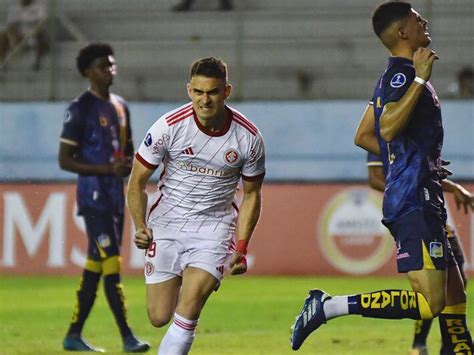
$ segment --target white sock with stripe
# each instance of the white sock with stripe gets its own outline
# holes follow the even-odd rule
[[[349,314],[348,296],[335,296],[330,299],[326,300],[323,305],[323,309],[327,320],[341,316]]]
[[[184,355],[188,354],[195,336],[195,329],[198,323],[198,320],[189,320],[175,313],[173,323],[170,325],[161,342],[158,351],[157,355]]]

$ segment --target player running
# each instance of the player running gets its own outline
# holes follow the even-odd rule
[[[214,57],[197,60],[192,66],[187,91],[192,102],[161,116],[149,130],[136,155],[129,184],[128,203],[136,228],[135,243],[138,248],[146,249],[145,272],[148,314],[151,324],[157,327],[165,326],[173,317],[172,322],[160,344],[157,354],[187,354],[191,348],[200,314],[209,296],[218,288],[226,270],[230,267],[232,274],[244,273],[247,268],[245,256],[248,244],[260,215],[261,203],[261,188],[265,172],[264,142],[258,128],[239,112],[225,104],[225,100],[230,96],[232,87],[227,80],[227,65]],[[147,214],[146,208],[147,204],[146,184],[159,165],[163,166],[158,187],[158,195]],[[241,177],[243,184],[243,199],[239,210],[235,195]],[[238,240],[235,248],[233,241],[237,226]]]

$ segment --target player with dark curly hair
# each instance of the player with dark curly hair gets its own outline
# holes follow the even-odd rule
[[[70,104],[66,110],[60,141],[59,162],[61,169],[78,174],[77,191],[78,214],[84,218],[88,240],[88,252],[81,280],[76,295],[76,303],[69,329],[63,342],[63,349],[74,351],[104,351],[85,342],[81,334],[86,320],[94,303],[99,282],[103,278],[104,292],[121,334],[124,352],[148,352],[149,345],[137,339],[128,325],[123,289],[120,276],[120,249],[122,238],[124,215],[124,187],[123,179],[130,174],[133,154],[133,145],[130,126],[130,117],[127,105],[123,98],[109,92],[116,70],[113,48],[107,44],[96,43],[88,45],[80,50],[76,62],[78,71],[89,80],[90,87]]]

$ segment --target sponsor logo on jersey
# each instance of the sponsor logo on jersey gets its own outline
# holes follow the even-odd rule
[[[224,156],[224,160],[230,165],[235,165],[237,162],[239,158],[239,154],[238,153],[235,149],[229,149],[225,151]]]
[[[205,175],[209,176],[222,177],[229,176],[235,173],[235,169],[230,169],[224,170],[216,169],[205,167],[198,166],[188,162],[182,161],[177,161],[176,164],[177,165],[179,169],[187,171],[198,174],[199,175]]]
[[[430,82],[427,82],[425,86],[430,92],[431,93],[434,105],[438,108],[440,108],[440,101],[433,86],[432,86]]]
[[[154,271],[154,267],[152,263],[150,262],[146,262],[145,265],[145,270],[146,276],[148,276],[152,275]]]
[[[390,82],[390,85],[394,88],[399,88],[403,86],[406,82],[406,76],[402,73],[396,73],[392,78]]]
[[[145,138],[144,142],[145,146],[149,147],[152,143],[153,141],[151,133],[148,133]]]
[[[430,242],[429,248],[430,250],[430,256],[434,258],[439,258],[443,257],[443,246],[441,242]]]
[[[99,235],[97,239],[99,244],[102,248],[106,248],[110,246],[111,244],[110,238],[108,234],[103,233]]]
[[[162,138],[158,139],[156,143],[153,146],[152,154],[159,154],[160,150],[160,149],[164,144],[170,140],[170,136],[166,134],[164,134],[163,133]]]
[[[331,265],[342,271],[352,274],[367,274],[378,270],[391,258],[394,252],[393,240],[389,232],[380,222],[382,218],[382,199],[379,194],[367,188],[347,188],[338,193],[326,204],[316,233],[323,255]]]

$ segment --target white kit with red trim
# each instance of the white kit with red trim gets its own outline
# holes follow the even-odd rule
[[[224,129],[218,132],[207,131],[199,122],[190,103],[160,117],[150,129],[136,154],[136,159],[149,169],[156,169],[160,163],[164,163],[164,169],[158,184],[158,197],[151,207],[148,223],[163,227],[192,232],[221,232],[217,235],[225,235],[224,230],[234,232],[237,214],[235,196],[239,179],[250,180],[261,178],[265,173],[265,156],[263,139],[257,127],[235,109],[226,106],[227,120]]]

